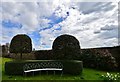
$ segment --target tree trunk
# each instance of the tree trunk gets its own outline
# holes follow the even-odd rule
[[[20,52],[20,58],[22,61],[22,51],[23,47],[22,42],[21,40],[20,43],[22,47],[19,49],[21,49]]]
[[[22,53],[20,53],[20,59],[22,59]]]

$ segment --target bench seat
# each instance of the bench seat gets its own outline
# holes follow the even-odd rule
[[[62,69],[54,68],[45,68],[41,69],[35,69],[23,71],[26,73],[29,72],[42,71],[44,70],[49,71],[49,70],[54,71],[62,71]]]

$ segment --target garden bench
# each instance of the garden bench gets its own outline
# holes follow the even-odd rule
[[[33,76],[34,74],[34,72],[38,71],[42,72],[40,71],[47,71],[47,75],[48,73],[48,71],[54,71],[54,75],[55,75],[55,71],[61,71],[61,76],[63,73],[63,65],[59,62],[41,62],[37,63],[28,63],[23,66],[24,73],[26,77],[26,74],[29,72],[33,72]]]

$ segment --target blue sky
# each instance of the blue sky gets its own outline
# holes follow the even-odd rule
[[[47,2],[2,2],[2,10],[0,11],[2,15],[1,25],[2,29],[2,34],[1,32],[2,37],[0,40],[0,44],[10,43],[10,41],[13,37],[14,36],[18,34],[26,34],[31,37],[33,46],[33,48],[38,49],[51,49],[52,47],[53,42],[56,37],[61,35],[64,34],[69,34],[74,36],[79,40],[81,48],[89,48],[104,47],[108,47],[117,46],[118,44],[118,3],[116,2],[73,2],[69,0],[65,2],[61,0],[57,0],[52,2],[45,1]]]

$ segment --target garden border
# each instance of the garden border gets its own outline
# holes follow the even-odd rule
[[[82,61],[72,60],[31,60],[21,61],[15,60],[17,61],[13,61],[7,62],[5,64],[5,73],[9,75],[23,75],[24,72],[23,67],[25,64],[32,63],[49,62],[59,62],[63,64],[63,73],[66,74],[78,75],[82,73],[83,68],[83,64]],[[47,66],[46,68],[48,68]]]

